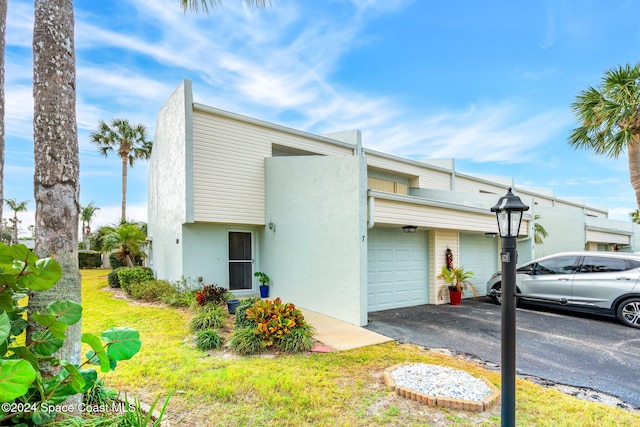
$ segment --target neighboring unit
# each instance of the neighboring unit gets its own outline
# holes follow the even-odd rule
[[[494,237],[498,227],[490,208],[511,186],[531,209],[524,219],[518,248],[521,261],[563,250],[632,250],[636,245],[633,223],[607,219],[607,210],[584,205],[580,202],[557,199],[552,192],[516,187],[511,179],[478,177],[456,172],[453,161],[418,161],[364,149],[359,130],[316,135],[194,103],[190,81],[184,81],[159,112],[149,171],[148,232],[149,240],[149,264],[158,278],[170,280],[189,278],[228,287],[236,296],[257,295],[259,284],[253,272],[264,271],[270,276],[270,297],[280,297],[297,305],[357,325],[367,325],[367,312],[417,305],[446,303],[438,298],[438,289],[445,283],[437,277],[445,261],[445,251],[450,248],[454,264],[474,273],[474,284],[485,283],[498,267],[499,241]],[[541,246],[534,243],[533,231],[535,217],[550,234]]]

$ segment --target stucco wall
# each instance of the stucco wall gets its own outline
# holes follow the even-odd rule
[[[358,156],[338,157],[279,157],[266,159],[266,223],[272,220],[275,225],[275,232],[265,228],[259,267],[272,278],[271,295],[356,325],[366,325],[366,166],[363,158]]]
[[[192,204],[186,201],[191,200],[190,181],[191,111],[192,100],[191,81],[185,80],[176,90],[161,109],[158,115],[152,153],[150,159],[148,177],[148,237],[152,240],[150,252],[149,265],[159,279],[178,280],[182,275],[182,225],[187,219]]]
[[[535,245],[535,250],[534,257],[537,258],[564,251],[580,251],[585,250],[585,222],[584,215],[581,209],[577,208],[565,207],[557,206],[553,207],[541,206],[535,206],[535,214],[540,216],[539,223],[545,228],[549,235],[544,241],[543,245]],[[526,262],[526,259],[519,259],[518,263]]]
[[[197,223],[195,224],[185,224],[183,228],[184,246],[184,256],[183,265],[184,277],[190,279],[193,285],[201,286],[196,283],[199,276],[206,285],[214,283],[225,288],[229,288],[228,239],[228,233],[231,231],[252,232],[253,259],[258,260],[260,256],[259,244],[261,229],[255,227],[232,224],[215,224]],[[255,289],[243,291],[233,291],[235,296],[242,297],[258,294],[256,281],[254,280]],[[253,270],[258,271],[258,266],[254,262]]]

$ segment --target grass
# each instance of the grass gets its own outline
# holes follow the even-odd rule
[[[167,410],[170,419],[184,419],[183,426],[260,426],[264,425],[295,426],[315,425],[328,426],[446,426],[500,426],[500,408],[489,413],[477,414],[431,408],[397,396],[384,388],[382,373],[387,366],[406,361],[439,364],[462,369],[476,376],[484,376],[500,387],[499,373],[487,370],[476,363],[426,350],[416,346],[390,343],[341,352],[279,356],[274,358],[256,357],[221,358],[195,349],[193,334],[188,328],[191,315],[188,311],[158,306],[137,304],[114,298],[113,293],[102,291],[107,285],[105,270],[83,270],[83,330],[98,333],[112,326],[127,326],[139,329],[143,343],[142,350],[132,360],[120,363],[115,371],[106,375],[105,380],[109,386],[135,395],[148,403],[175,390]],[[517,383],[517,426],[640,426],[640,416],[620,409],[586,401],[519,379]]]

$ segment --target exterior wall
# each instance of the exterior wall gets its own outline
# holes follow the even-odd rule
[[[266,222],[271,221],[276,225],[275,231],[265,230],[259,268],[272,278],[271,296],[293,302],[301,306],[356,325],[367,325],[366,163],[361,156],[337,156],[325,157],[311,156],[307,157],[279,157],[266,159]]]
[[[191,114],[192,94],[190,81],[184,81],[172,95],[159,112],[157,121],[152,153],[149,162],[148,185],[148,237],[151,241],[149,252],[149,265],[159,279],[178,280],[183,274],[183,245],[178,243],[182,241],[182,225],[191,215],[191,149]]]
[[[535,210],[535,214],[540,216],[539,222],[547,231],[549,235],[544,241],[542,245],[536,245],[534,257],[537,258],[564,251],[582,251],[585,247],[585,219],[581,209],[573,207],[556,207],[536,206]],[[519,260],[518,263],[526,262],[526,259]]]
[[[194,108],[193,190],[194,194],[194,221],[199,222],[210,222],[264,225],[265,211],[264,158],[272,156],[272,145],[281,145],[324,155],[353,155],[354,146],[285,128],[196,104]]]
[[[253,236],[252,246],[254,259],[259,259],[261,254],[260,245],[261,237],[263,232],[261,228],[234,224],[215,224],[198,223],[194,224],[184,224],[183,229],[184,248],[183,275],[193,286],[200,288],[197,279],[202,277],[202,282],[209,284],[213,283],[229,289],[228,238],[229,231],[251,232]],[[233,290],[234,295],[241,297],[258,294],[258,284],[254,279],[253,290]],[[253,270],[258,272],[258,266],[254,262]]]
[[[495,214],[486,209],[471,209],[467,211],[459,210],[459,206],[439,206],[431,204],[421,204],[422,200],[414,197],[398,196],[376,192],[372,193],[374,200],[374,213],[375,223],[383,223],[405,225],[414,225],[422,227],[487,232],[496,232],[497,230]]]
[[[367,160],[367,164],[372,168],[380,169],[389,173],[397,172],[408,178],[412,187],[427,188],[433,188],[447,190],[451,189],[451,181],[453,171],[442,168],[429,165],[415,161],[393,156],[387,154],[365,149]]]
[[[445,252],[447,248],[451,249],[453,256],[453,262],[454,266],[459,266],[459,233],[454,230],[437,229],[433,231],[433,237],[432,241],[434,242],[433,251],[430,252],[430,265],[434,267],[429,282],[431,286],[429,290],[430,300],[430,304],[442,304],[449,303],[449,295],[446,282],[442,279],[437,278],[446,262],[445,257]],[[440,290],[444,287],[445,291]]]

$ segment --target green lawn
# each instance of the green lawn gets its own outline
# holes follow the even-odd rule
[[[143,345],[142,350],[130,361],[120,362],[117,369],[104,377],[109,385],[121,391],[134,394],[147,403],[174,390],[168,410],[172,420],[184,418],[183,426],[300,426],[309,425],[332,426],[427,426],[464,425],[500,426],[499,408],[489,413],[477,414],[433,408],[399,397],[385,389],[381,373],[387,366],[408,361],[446,365],[461,369],[478,376],[482,375],[500,387],[499,373],[482,368],[479,364],[425,350],[415,346],[390,343],[348,351],[295,356],[227,358],[196,350],[188,326],[189,312],[160,306],[143,305],[116,298],[112,292],[107,292],[106,270],[83,270],[83,331],[96,333],[113,326],[127,326],[139,329]],[[517,426],[640,426],[640,415],[599,404],[588,402],[518,379],[517,388]]]

